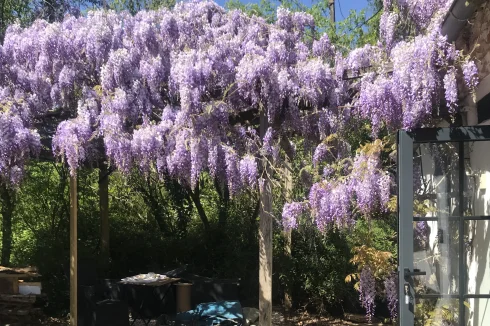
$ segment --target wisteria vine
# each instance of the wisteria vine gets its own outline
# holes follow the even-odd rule
[[[381,42],[351,51],[348,55],[342,55],[325,34],[315,39],[305,36],[315,29],[313,16],[278,8],[276,22],[271,24],[256,16],[250,17],[237,10],[226,11],[211,0],[180,2],[171,10],[142,11],[133,16],[126,12],[92,11],[81,17],[68,16],[61,22],[52,24],[40,19],[25,29],[16,24],[8,27],[0,53],[0,135],[0,175],[4,183],[17,185],[21,180],[26,160],[40,150],[41,138],[52,138],[53,155],[65,159],[73,175],[82,164],[106,158],[121,171],[127,173],[134,168],[170,176],[193,190],[204,172],[222,181],[233,197],[245,189],[257,190],[266,171],[261,171],[257,161],[265,156],[273,162],[280,160],[282,141],[292,135],[301,135],[314,149],[313,166],[322,169],[321,181],[314,182],[304,202],[287,203],[282,211],[285,228],[297,228],[300,215],[310,213],[319,229],[351,226],[357,216],[366,216],[385,211],[390,198],[392,180],[388,172],[383,170],[379,151],[359,152],[352,158],[342,142],[333,147],[326,141],[330,135],[348,132],[349,122],[362,118],[370,123],[372,136],[377,137],[381,130],[409,129],[430,124],[442,103],[452,115],[457,109],[459,77],[471,92],[478,83],[476,66],[441,35],[440,23],[450,1],[445,0],[384,2],[384,12],[380,22]],[[397,34],[397,23],[410,18],[419,33],[410,40]],[[371,277],[368,269],[363,269],[362,298],[371,300]],[[258,114],[264,112],[270,126],[263,138],[259,137]],[[350,158],[340,173],[328,164]],[[44,128],[48,120],[57,122],[56,131]],[[374,305],[366,301],[367,314],[372,314]],[[346,80],[346,73],[359,77]]]
[[[65,158],[74,174],[82,162],[106,156],[121,170],[127,172],[134,166],[169,174],[192,188],[205,170],[224,179],[234,193],[245,187],[255,187],[256,165],[251,159],[265,152],[277,156],[279,149],[275,139],[299,132],[309,139],[320,141],[331,132],[342,129],[354,115],[370,119],[374,136],[383,125],[391,129],[420,127],[431,113],[435,103],[445,101],[453,109],[457,96],[455,81],[459,55],[452,45],[446,43],[437,28],[410,41],[395,42],[394,29],[395,19],[387,17],[383,34],[386,45],[369,45],[355,50],[345,57],[339,54],[325,35],[314,41],[304,38],[306,30],[314,28],[313,18],[306,14],[278,8],[276,24],[268,24],[262,18],[248,17],[239,11],[227,11],[210,1],[180,3],[172,10],[144,11],[132,16],[125,12],[93,11],[84,17],[67,16],[63,22],[50,24],[40,19],[25,29],[16,24],[9,27],[0,53],[2,78],[0,101],[22,120],[23,127],[35,131],[47,115],[58,113],[61,120],[53,139],[53,153]],[[239,116],[251,110],[266,110],[271,129],[263,144],[257,135],[257,124],[241,121]],[[355,71],[368,66],[377,67],[377,72],[364,75],[359,82],[349,86],[341,78],[347,69]],[[411,12],[424,21],[445,6],[442,0],[426,8],[415,7]],[[475,65],[466,60],[461,67],[468,87],[475,88]],[[2,156],[2,172],[10,163],[11,154]],[[346,93],[351,88],[358,89],[357,101]],[[436,90],[442,83],[446,87],[445,99]],[[38,140],[33,135],[31,144],[21,145],[23,153]],[[385,71],[387,62],[394,64],[392,74]],[[439,66],[450,66],[446,73],[441,73]],[[350,115],[338,107],[350,106]],[[93,146],[99,138],[105,147]],[[400,5],[410,7],[412,2],[406,1]],[[308,114],[312,110],[326,117]]]

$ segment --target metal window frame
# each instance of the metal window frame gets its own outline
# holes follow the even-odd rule
[[[464,181],[465,174],[464,161],[465,142],[490,141],[490,126],[473,126],[469,127],[435,128],[422,128],[409,131],[399,130],[397,137],[397,146],[398,162],[397,167],[398,195],[398,245],[399,303],[399,326],[414,326],[414,315],[415,297],[413,277],[405,277],[404,272],[408,267],[409,271],[413,271],[413,221],[431,221],[438,220],[437,217],[413,217],[413,152],[414,144],[421,143],[444,143],[448,142],[459,143],[458,149],[459,157],[459,202],[464,203]],[[466,274],[464,248],[464,241],[459,241],[459,279],[458,294],[446,295],[422,294],[416,296],[421,299],[438,298],[459,298],[459,325],[464,326],[465,314],[464,299],[469,298],[483,299],[490,298],[490,295],[466,294]],[[470,220],[490,220],[490,216],[464,216],[464,207],[460,203],[458,216],[451,216],[447,219],[458,221],[458,231],[460,235],[464,235],[464,222]],[[409,285],[409,304],[404,303],[406,281]]]

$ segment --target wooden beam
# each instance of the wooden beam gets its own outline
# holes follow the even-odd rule
[[[264,170],[264,181],[260,193],[260,208],[259,215],[260,219],[259,226],[259,326],[272,326],[272,251],[273,247],[272,238],[272,197],[271,184],[269,179],[270,171],[266,158],[262,158],[262,166]],[[262,110],[260,120],[260,135],[263,139],[268,127],[267,116]]]
[[[77,326],[77,318],[78,314],[77,309],[77,243],[78,238],[77,231],[77,176],[70,176],[70,326]]]
[[[101,242],[100,253],[100,262],[99,264],[102,270],[106,271],[109,265],[110,253],[110,249],[109,245],[110,239],[109,214],[109,196],[108,192],[109,182],[109,175],[107,165],[103,163],[100,165],[99,172],[99,197],[100,219],[100,238]]]

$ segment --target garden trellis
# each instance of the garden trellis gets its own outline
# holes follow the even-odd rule
[[[391,194],[391,177],[380,162],[380,143],[356,154],[348,163],[352,153],[342,140],[354,120],[368,121],[375,139],[381,130],[409,129],[430,124],[441,112],[456,113],[458,96],[457,79],[460,74],[470,92],[476,85],[477,67],[441,35],[439,27],[452,1],[433,0],[422,3],[406,1],[395,4],[385,0],[380,29],[381,39],[377,45],[368,45],[345,54],[331,44],[326,34],[317,36],[311,15],[278,8],[276,23],[270,24],[260,17],[249,17],[237,10],[227,11],[210,1],[178,3],[173,10],[142,11],[134,15],[103,10],[89,12],[86,17],[67,16],[60,24],[39,20],[27,27],[12,25],[7,30],[1,52],[0,111],[0,174],[4,185],[20,185],[27,159],[41,152],[42,144],[57,157],[69,165],[71,173],[72,217],[76,217],[76,170],[84,163],[98,165],[105,161],[125,174],[136,168],[145,173],[152,172],[178,180],[181,185],[194,191],[202,173],[207,173],[229,191],[232,197],[245,190],[259,191],[261,200],[260,244],[261,325],[271,324],[272,235],[271,178],[284,153],[284,147],[294,135],[304,138],[306,147],[312,149],[315,167],[322,170],[305,201],[286,204],[283,215],[286,227],[295,227],[300,215],[309,212],[319,228],[350,227],[358,215],[370,217],[374,212],[385,210]],[[416,31],[413,38],[407,38],[398,32],[402,20]],[[72,274],[77,265],[72,253]],[[361,76],[359,72],[366,67],[371,71]],[[372,301],[363,304],[372,312]],[[76,229],[72,223],[71,231],[76,240]],[[332,134],[340,140],[332,145]],[[345,78],[347,71],[356,78]],[[286,151],[293,155],[294,145]]]

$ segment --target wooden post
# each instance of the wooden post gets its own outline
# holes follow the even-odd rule
[[[292,169],[290,161],[287,155],[284,162],[284,167],[283,171],[284,175],[284,185],[285,197],[288,202],[292,200],[293,182],[292,173],[291,169]],[[291,229],[287,230],[284,230],[284,252],[288,265],[290,264],[292,259],[291,255],[292,237]],[[292,302],[289,284],[286,284],[284,291],[284,307],[286,312],[290,312],[292,306]]]
[[[4,184],[0,186],[0,191],[1,207],[0,211],[2,218],[2,246],[0,264],[6,267],[10,265],[11,254],[12,248],[13,234],[12,223],[13,217],[13,213],[15,206],[15,195],[14,191],[10,189]]]
[[[329,0],[329,8],[330,18],[333,26],[335,27],[335,20],[336,22],[335,15],[335,0]]]
[[[260,219],[259,226],[259,326],[272,326],[272,253],[273,249],[272,236],[272,194],[269,176],[270,170],[267,161],[264,157],[262,160],[262,166],[268,173],[264,173],[265,179],[260,192],[260,208],[259,215]],[[260,120],[260,135],[263,139],[268,127],[267,116],[262,110]]]
[[[77,256],[77,242],[78,238],[77,231],[77,176],[70,176],[70,326],[77,326]]]
[[[101,164],[99,171],[99,197],[100,219],[100,238],[101,242],[100,255],[100,266],[102,270],[106,271],[109,265],[110,253],[109,243],[110,239],[109,222],[109,193],[108,195],[109,179],[108,170],[106,164]]]

